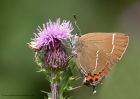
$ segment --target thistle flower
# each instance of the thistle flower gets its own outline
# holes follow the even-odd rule
[[[33,49],[35,52],[35,62],[41,67],[40,70],[40,71],[45,73],[46,77],[50,83],[51,85],[51,92],[49,92],[41,91],[48,94],[48,98],[45,99],[65,99],[65,97],[63,96],[65,92],[68,92],[74,89],[76,89],[71,86],[71,83],[76,79],[73,74],[73,72],[75,64],[73,60],[71,60],[69,59],[69,55],[67,52],[64,44],[68,42],[67,41],[71,43],[67,44],[71,49],[69,50],[75,50],[75,47],[73,47],[75,44],[75,38],[74,40],[72,39],[76,36],[70,34],[73,30],[72,23],[71,25],[70,21],[63,20],[61,24],[60,22],[60,18],[55,21],[57,22],[53,22],[50,20],[45,24],[43,24],[43,28],[40,27],[36,30],[38,30],[38,33],[35,34],[35,38],[30,41],[32,42],[28,43],[29,47]],[[73,51],[71,54],[75,54]],[[45,66],[45,70],[44,68],[41,68]],[[60,70],[64,70],[62,71],[60,73]],[[70,62],[68,61],[70,60]],[[68,63],[69,62],[69,65]]]
[[[37,29],[39,33],[35,34],[35,38],[33,39],[32,40],[29,44],[29,46],[33,49],[37,50],[41,49],[45,47],[49,47],[49,49],[52,44],[54,47],[55,39],[61,40],[60,41],[69,39],[71,36],[71,34],[70,34],[73,30],[73,28],[70,22],[70,21],[63,20],[62,24],[61,22],[60,24],[60,17],[56,22],[52,22],[50,19],[49,22],[45,24],[43,24],[43,29],[40,28],[40,27]]]
[[[55,21],[57,22],[52,22],[50,19],[49,22],[45,24],[43,24],[43,29],[40,28],[40,27],[37,29],[39,33],[35,34],[35,38],[29,43],[29,47],[30,47],[35,50],[38,51],[43,50],[45,52],[44,57],[45,64],[50,68],[61,68],[61,69],[65,67],[67,65],[68,61],[68,55],[65,48],[63,44],[64,41],[70,39],[71,35],[72,37],[71,33],[73,30],[72,23],[71,25],[70,21],[63,20],[62,24],[61,22],[60,24],[60,18]]]

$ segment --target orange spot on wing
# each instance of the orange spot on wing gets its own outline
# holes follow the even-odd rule
[[[86,80],[91,81],[89,80],[96,81],[102,77],[103,77],[103,73],[105,72],[101,72],[97,74],[92,75],[94,76],[88,75],[86,76]]]
[[[91,78],[95,81],[97,80],[101,77],[100,74],[93,74],[95,75]]]
[[[87,77],[86,75],[86,80],[90,81],[89,80],[93,78],[89,75]]]

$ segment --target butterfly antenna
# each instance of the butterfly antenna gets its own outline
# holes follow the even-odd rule
[[[81,37],[82,33],[81,35],[81,30],[77,24],[77,19],[76,15],[73,15],[74,19],[74,23],[75,25],[78,30],[78,33]]]

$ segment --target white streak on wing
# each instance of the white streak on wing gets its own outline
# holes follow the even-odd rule
[[[99,51],[98,49],[96,52],[96,63],[95,68],[93,72],[95,71],[98,65],[99,53],[98,55]]]
[[[87,73],[84,69],[82,65],[80,63],[80,67],[83,73],[86,75]]]
[[[114,44],[115,36],[115,34],[113,32],[112,39],[112,46]]]
[[[111,53],[112,54],[114,50],[115,46],[116,45],[113,45]]]
[[[117,34],[113,33],[112,38],[112,47],[113,45],[111,52],[110,53],[112,54],[115,48],[115,44],[114,43],[115,39],[115,35]]]

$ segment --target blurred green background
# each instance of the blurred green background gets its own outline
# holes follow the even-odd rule
[[[112,71],[106,78],[103,85],[99,86],[97,89],[97,94],[93,95],[91,89],[85,86],[70,93],[71,96],[73,96],[73,99],[140,99],[140,43],[140,1],[138,0],[0,0],[0,99],[44,99],[43,96],[44,94],[39,91],[42,90],[49,90],[48,82],[43,78],[45,78],[44,74],[35,72],[38,70],[36,65],[33,60],[34,53],[27,47],[27,43],[30,42],[30,38],[34,37],[33,33],[37,32],[36,29],[38,25],[42,26],[42,24],[46,22],[50,19],[54,20],[59,17],[63,19],[73,20],[73,14],[76,14],[78,18],[78,23],[81,29],[83,34],[90,32],[124,32],[130,36],[130,41],[129,46],[123,58],[114,66]],[[78,83],[82,83],[80,79]]]

